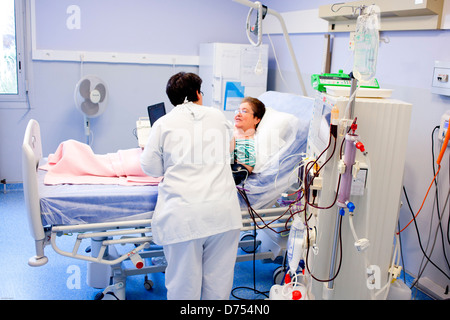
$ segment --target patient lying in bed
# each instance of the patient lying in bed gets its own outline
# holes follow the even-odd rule
[[[157,198],[159,179],[154,179],[142,174],[139,162],[140,148],[126,150],[104,155],[95,155],[89,146],[72,140],[62,142],[53,155],[48,156],[48,162],[41,167],[49,171],[38,170],[40,207],[44,225],[94,223],[135,219],[151,219]],[[312,114],[314,99],[280,92],[267,92],[257,98],[267,106],[265,113],[259,124],[254,137],[256,157],[256,163],[245,183],[246,194],[253,209],[269,208],[296,179],[295,169],[301,159],[301,153],[305,151],[309,124]],[[98,175],[99,168],[108,174],[104,177]],[[242,210],[247,210],[247,203],[242,200],[241,206]],[[149,179],[145,183],[141,179]],[[114,162],[115,169],[111,168]],[[143,185],[147,183],[154,185]]]
[[[245,188],[249,190],[248,195],[254,208],[264,207],[273,201],[274,197],[281,193],[286,185],[291,183],[291,172],[300,159],[300,154],[305,151],[309,124],[311,118],[314,100],[313,99],[290,94],[274,92],[266,92],[258,98],[266,106],[264,116],[260,118],[257,129],[253,136],[255,145],[255,164],[248,172],[252,174],[247,177]],[[141,149],[135,148],[102,155],[95,155],[88,145],[73,140],[69,140],[60,144],[56,152],[48,157],[48,162],[40,168],[46,170],[44,181],[45,185],[70,184],[96,184],[134,186],[157,185],[162,179],[149,177],[142,172],[139,161]],[[248,116],[238,112],[236,118]]]

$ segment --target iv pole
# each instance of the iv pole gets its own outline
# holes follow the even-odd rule
[[[292,46],[290,39],[284,20],[281,15],[277,12],[271,9],[267,8],[267,13],[275,16],[279,21],[281,25],[286,42],[294,65],[298,80],[299,80],[302,91],[304,96],[308,96],[306,90],[301,74]],[[259,5],[248,0],[231,0],[233,1],[249,7],[255,9],[259,9]]]

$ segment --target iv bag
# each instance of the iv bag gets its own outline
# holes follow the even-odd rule
[[[354,57],[353,76],[360,81],[367,82],[373,79],[375,75],[378,51],[379,39],[379,28],[380,30],[379,19],[380,11],[379,7],[375,5],[371,5],[364,10],[364,14],[360,15],[357,19],[356,27]]]

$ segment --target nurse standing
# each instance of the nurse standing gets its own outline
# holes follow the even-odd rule
[[[229,150],[233,129],[219,110],[209,107],[202,106],[201,80],[196,74],[180,72],[171,77],[167,83],[166,92],[175,108],[153,124],[148,142],[141,156],[141,165],[144,172],[150,176],[163,178],[158,187],[158,198],[152,221],[153,242],[163,246],[164,252],[168,265],[166,269],[165,277],[168,299],[228,299],[231,292],[240,230],[242,226],[241,213],[234,181],[231,172]]]

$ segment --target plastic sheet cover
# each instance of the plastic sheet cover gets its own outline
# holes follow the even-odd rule
[[[42,219],[44,225],[59,225],[92,223],[144,219],[151,218],[156,204],[157,194],[157,186],[131,186],[109,185],[67,185],[67,184],[48,186],[44,185],[43,181],[46,171],[39,170],[39,193]]]

